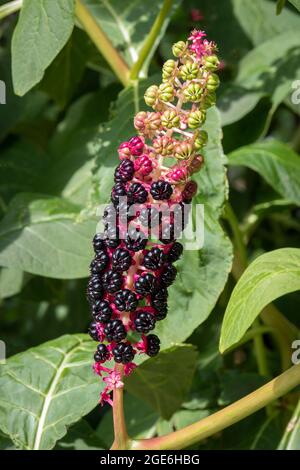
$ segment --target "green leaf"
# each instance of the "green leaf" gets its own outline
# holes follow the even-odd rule
[[[290,3],[299,11],[300,11],[300,0],[289,0]]]
[[[142,363],[126,381],[126,386],[129,392],[150,404],[163,418],[168,419],[179,407],[185,398],[188,391],[191,385],[193,376],[195,370],[197,354],[193,346],[189,345],[176,345],[169,349],[161,352],[156,358],[152,358]]]
[[[130,0],[84,0],[84,2],[103,30],[107,35],[114,45],[123,55],[130,68],[137,61],[139,53],[161,7],[161,0],[153,0],[150,8],[145,7],[145,3],[141,0],[134,1]],[[162,27],[161,32],[153,46],[152,50],[148,57],[149,62],[160,40],[163,36],[171,17],[167,17]],[[179,6],[181,0],[174,0],[173,11]]]
[[[162,342],[162,347],[167,347],[177,342],[182,342],[191,335],[195,328],[205,321],[211,312],[216,303],[219,296],[223,290],[229,274],[231,270],[232,260],[232,246],[230,241],[225,235],[215,216],[214,210],[205,204],[204,209],[204,245],[202,249],[198,251],[184,251],[183,257],[176,265],[178,271],[178,275],[175,283],[169,290],[170,294],[169,303],[169,314],[164,321],[160,322],[156,327],[157,333]]]
[[[278,447],[278,450],[299,450],[300,436],[300,401],[299,401],[283,435]]]
[[[75,0],[69,0],[37,0],[33,2],[30,0],[24,0],[17,25],[15,29],[12,41],[12,67],[14,90],[17,95],[22,96],[42,79],[46,68],[48,67],[66,43],[72,32],[74,24],[74,18]]]
[[[300,157],[287,145],[275,140],[264,141],[240,148],[229,154],[228,159],[230,165],[244,165],[258,172],[273,188],[276,191],[285,198],[299,205],[300,205]]]
[[[53,448],[57,440],[61,439],[67,433],[67,427],[88,413],[96,406],[102,382],[91,370],[91,359],[95,344],[85,335],[66,335],[7,359],[6,365],[1,366],[0,383],[1,390],[0,407],[0,429],[11,438],[17,447],[24,449],[39,449],[44,450]]]
[[[300,249],[290,248],[283,248],[264,254],[258,258],[248,267],[239,280],[233,291],[226,310],[222,326],[220,344],[220,350],[222,353],[240,340],[264,307],[276,299],[286,294],[300,289]]]
[[[221,376],[220,385],[221,389],[221,393],[218,401],[218,405],[223,407],[235,402],[265,384],[266,380],[261,376],[256,373],[248,372],[242,372],[238,370],[226,370]]]
[[[84,277],[88,276],[88,267],[92,257],[91,240],[96,229],[97,221],[90,218],[86,220],[81,218],[78,207],[62,199],[48,196],[26,193],[21,193],[12,200],[8,212],[0,224],[0,265],[16,268],[35,274],[50,277],[67,279]]]
[[[101,440],[97,434],[93,429],[88,423],[88,422],[83,419],[69,428],[67,434],[59,441],[57,443],[54,450],[103,450],[103,444]]]
[[[20,269],[16,268],[0,268],[0,300],[5,298],[10,297],[20,292],[21,288],[22,290],[24,273]]]

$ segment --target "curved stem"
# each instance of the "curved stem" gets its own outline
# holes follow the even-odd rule
[[[88,35],[109,64],[116,75],[124,86],[128,86],[130,82],[129,77],[130,72],[127,64],[110,41],[86,6],[82,2],[81,0],[76,0],[76,15]]]
[[[234,424],[266,406],[287,393],[296,386],[300,384],[300,364],[292,367],[288,370],[255,391],[223,409],[191,425],[185,427],[177,431],[164,436],[145,440],[136,441],[132,441],[130,448],[134,450],[144,450],[148,449],[155,450],[163,449],[164,450],[181,449],[187,447],[213,435],[214,434]]]
[[[23,2],[23,0],[14,0],[5,4],[0,7],[0,19],[3,19],[10,15],[16,12],[21,9]]]
[[[113,413],[114,435],[114,441],[111,448],[112,450],[121,449],[127,449],[130,443],[130,439],[127,432],[125,419],[124,415],[123,396],[123,387],[121,388],[115,388],[113,392]],[[121,378],[123,374],[123,365],[117,365],[117,369],[121,374]]]
[[[173,0],[165,0],[162,7],[152,27],[142,48],[139,54],[138,60],[132,67],[130,75],[131,80],[135,80],[139,78],[140,71],[141,71],[148,57],[156,42],[164,22],[166,18],[169,13],[172,6]]]

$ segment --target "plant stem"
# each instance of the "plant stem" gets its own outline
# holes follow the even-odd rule
[[[149,449],[154,450],[182,449],[198,442],[236,423],[257,411],[267,406],[268,404],[286,394],[295,387],[300,384],[300,364],[294,366],[255,391],[223,409],[191,425],[185,427],[179,430],[161,437],[137,441],[132,441],[130,448],[134,450],[145,450]]]
[[[114,441],[111,448],[112,450],[121,449],[127,449],[130,444],[130,439],[127,433],[126,424],[124,415],[123,396],[123,387],[121,388],[115,388],[113,392],[113,413],[114,435]],[[117,369],[120,373],[122,378],[123,372],[123,366],[118,364]]]
[[[116,75],[124,86],[128,86],[130,82],[129,77],[130,71],[128,66],[99,25],[88,9],[82,2],[81,0],[76,0],[76,15],[88,35],[109,64]]]
[[[21,9],[23,1],[24,0],[14,0],[5,4],[0,7],[0,20],[5,18],[11,14],[15,13],[16,12]]]
[[[164,0],[162,7],[153,25],[141,50],[137,61],[132,67],[130,74],[131,80],[135,80],[139,78],[139,75],[151,51],[155,47],[160,32],[164,22],[166,18],[169,13],[172,6],[173,0]]]

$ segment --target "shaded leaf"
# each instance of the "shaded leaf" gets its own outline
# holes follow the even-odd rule
[[[93,342],[85,335],[66,335],[7,359],[6,365],[1,366],[0,383],[1,388],[0,411],[0,428],[6,435],[10,436],[17,447],[24,449],[52,449],[56,442],[66,434],[68,426],[77,421],[95,407],[97,403],[101,384],[98,377],[93,374],[91,368],[91,357],[95,347]]]
[[[67,433],[61,440],[56,443],[55,450],[98,450],[103,449],[103,444],[100,438],[87,422],[83,419],[69,428]]]
[[[22,290],[24,273],[20,269],[16,268],[0,268],[0,300],[14,295],[20,292],[21,288]]]
[[[300,11],[300,0],[289,0],[290,3],[299,11]]]
[[[240,340],[264,307],[274,300],[286,294],[300,289],[300,249],[286,248],[282,248],[262,255],[258,258],[248,267],[239,280],[232,294],[226,310],[222,326],[220,344],[220,350],[222,353]]]
[[[12,44],[12,69],[14,89],[17,95],[22,96],[41,80],[44,74],[45,70],[63,47],[69,38],[73,29],[74,23],[74,12],[75,4],[74,0],[58,0],[54,2],[51,0],[40,0],[33,2],[30,0],[24,0],[18,22],[13,35]]]

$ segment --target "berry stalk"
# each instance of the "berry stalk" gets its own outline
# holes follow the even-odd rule
[[[161,321],[168,315],[168,288],[175,280],[178,271],[174,264],[182,256],[183,246],[178,241],[186,225],[191,202],[197,191],[197,184],[191,180],[192,175],[201,170],[205,159],[201,152],[207,141],[207,133],[202,129],[208,108],[215,104],[215,92],[219,84],[219,79],[215,72],[219,64],[214,43],[208,41],[203,31],[193,31],[186,42],[180,41],[173,46],[174,59],[168,61],[163,65],[162,82],[159,86],[153,85],[145,91],[145,103],[153,109],[135,114],[134,125],[138,134],[118,147],[120,162],[114,173],[114,184],[111,194],[111,202],[104,211],[103,219],[105,228],[103,233],[97,233],[93,240],[95,256],[90,266],[91,273],[87,291],[93,318],[89,331],[92,338],[99,343],[94,356],[94,371],[102,377],[105,384],[100,401],[112,404],[111,391],[117,396],[123,386],[122,375],[129,375],[136,366],[134,359],[138,353],[154,357],[160,352],[160,340],[153,332],[157,322]]]

